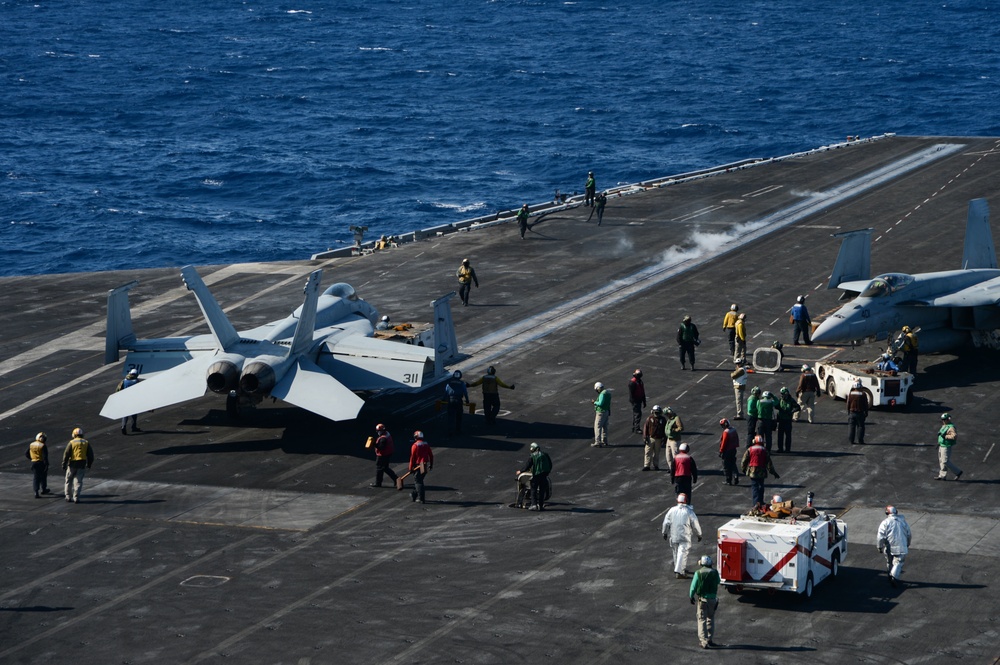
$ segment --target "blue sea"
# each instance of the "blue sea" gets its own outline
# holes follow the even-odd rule
[[[556,189],[581,192],[588,169],[603,188],[754,157],[770,157],[875,134],[1000,136],[1000,11],[985,1],[812,3],[786,1],[594,0],[288,0],[280,1],[0,0],[0,152],[3,180],[0,190],[0,276],[293,259],[352,242],[351,225],[369,226],[368,237],[410,231],[548,200]]]

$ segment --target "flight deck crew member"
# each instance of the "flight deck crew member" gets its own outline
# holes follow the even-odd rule
[[[411,501],[425,503],[425,478],[427,474],[433,467],[433,454],[430,446],[424,439],[424,433],[419,430],[414,432],[414,442],[411,447],[411,452],[408,470],[414,475],[414,488],[411,494]]]
[[[955,474],[955,481],[959,480],[964,472],[951,461],[952,446],[957,442],[957,432],[949,414],[946,413],[941,416],[942,425],[938,433],[939,472],[935,479],[940,480],[945,480],[947,476],[947,471],[950,470]]]
[[[595,202],[596,188],[596,181],[592,171],[588,173],[585,185],[585,206],[593,206]]]
[[[849,440],[850,444],[855,444],[856,434],[858,444],[864,444],[865,432],[865,421],[870,409],[870,404],[867,394],[862,387],[862,382],[859,378],[854,384],[847,397],[847,405],[849,428]]]
[[[903,326],[902,331],[903,335],[901,349],[903,353],[903,369],[912,374],[916,374],[917,370],[918,352],[918,339],[916,333],[908,326]]]
[[[698,471],[696,463],[693,457],[688,452],[689,448],[686,443],[681,443],[678,452],[671,465],[671,482],[673,483],[675,494],[687,496],[689,502],[693,503],[692,492],[693,484],[697,482]]]
[[[793,327],[793,341],[794,345],[799,345],[799,339],[801,334],[804,343],[807,345],[812,345],[811,337],[811,319],[805,304],[805,295],[799,295],[796,300],[796,304],[791,309],[791,316]]]
[[[690,315],[685,315],[678,329],[676,339],[679,349],[682,370],[686,369],[685,360],[685,354],[689,358],[693,372],[695,369],[695,347],[700,344],[699,332],[696,325],[693,323]]]
[[[599,394],[593,401],[595,412],[594,430],[595,440],[591,447],[604,447],[608,446],[608,425],[610,416],[611,402],[611,395],[600,381],[594,384],[594,390]]]
[[[744,396],[747,379],[747,374],[746,367],[742,366],[738,366],[731,374],[736,406],[736,415],[735,420],[744,420]]]
[[[116,392],[126,389],[140,382],[138,375],[138,370],[135,368],[131,368],[124,379],[117,385]],[[126,424],[130,416],[132,422],[132,432],[138,432],[142,431],[137,426],[137,414],[133,414],[122,418],[121,425],[121,431],[123,435],[127,434]]]
[[[899,368],[893,360],[891,355],[888,353],[883,353],[876,365],[876,369],[880,371],[895,373],[899,371]]]
[[[813,414],[816,398],[820,390],[820,386],[817,377],[808,364],[804,364],[801,369],[801,373],[797,387],[796,392],[799,401],[800,411],[793,416],[793,420],[797,422],[804,411],[805,412],[809,423],[813,423]]]
[[[673,411],[672,407],[667,406],[665,410],[665,417],[667,418],[666,435],[667,437],[665,450],[665,454],[668,467],[672,467],[674,457],[678,453],[682,435],[684,430],[684,426],[680,416]]]
[[[380,320],[378,324],[375,326],[375,330],[383,331],[391,329],[390,317],[387,315],[383,315]]]
[[[397,479],[397,475],[390,466],[391,458],[394,451],[394,445],[392,437],[384,425],[380,423],[376,427],[376,439],[374,444],[376,456],[376,481],[369,486],[374,487],[382,487],[383,475],[387,475],[394,484]]]
[[[728,420],[724,418],[719,423],[722,430],[719,448],[719,455],[723,462],[723,467],[726,485],[739,485],[739,473],[736,462],[736,457],[739,446],[739,439],[738,432],[733,428]]]
[[[455,370],[452,376],[445,384],[445,392],[448,404],[448,431],[449,435],[456,434],[461,434],[461,424],[463,412],[463,404],[467,405],[469,403],[466,385],[461,379],[462,375],[461,371]]]
[[[35,498],[41,498],[41,494],[50,494],[51,492],[47,486],[47,477],[49,465],[48,449],[46,444],[47,438],[45,432],[39,432],[36,436],[34,441],[30,443],[25,452],[25,457],[30,460],[33,474],[33,487]]]
[[[886,556],[887,568],[890,583],[894,588],[900,577],[911,540],[911,530],[905,518],[899,514],[896,508],[890,505],[885,508],[886,519],[880,524],[877,533],[876,542],[879,552]]]
[[[746,327],[746,317],[745,313],[740,313],[737,318],[734,330],[735,340],[735,351],[733,354],[734,362],[741,365],[746,364],[746,342],[747,338]]]
[[[83,438],[84,431],[78,427],[73,430],[71,439],[64,452],[62,466],[65,472],[65,482],[64,493],[66,502],[79,503],[79,499],[82,488],[86,470],[91,468],[94,460],[94,452],[88,441]]]
[[[724,316],[722,324],[723,331],[728,335],[729,343],[730,353],[735,359],[736,355],[736,348],[735,344],[736,336],[736,328],[738,305],[732,303],[729,310]]]
[[[606,192],[603,192],[597,196],[596,201],[596,211],[598,219],[598,226],[601,226],[603,220],[603,216],[607,201],[607,196]]]
[[[798,414],[800,410],[800,406],[796,400],[792,398],[791,394],[787,387],[780,388],[780,398],[777,405],[777,418],[778,452],[791,452],[792,440],[792,428],[793,416]]]
[[[646,407],[646,396],[642,379],[642,373],[641,369],[636,369],[633,374],[628,383],[629,400],[633,411],[633,417],[632,432],[637,433],[641,432],[642,418],[642,409]]]
[[[552,463],[548,454],[541,450],[539,444],[533,442],[530,446],[531,455],[526,465],[519,473],[530,472],[532,475],[530,484],[531,498],[531,504],[528,510],[543,511],[549,485],[548,477],[552,469]]]
[[[679,579],[690,575],[686,568],[688,554],[693,541],[691,537],[696,536],[698,541],[702,540],[702,532],[698,518],[693,509],[688,503],[688,498],[684,493],[677,496],[677,504],[669,509],[665,515],[661,528],[661,532],[664,539],[669,541],[672,548],[675,578]]]
[[[757,405],[758,427],[758,433],[762,434],[766,443],[766,449],[770,453],[772,446],[772,435],[775,428],[774,419],[774,412],[777,405],[777,399],[768,391],[764,391],[762,396]]]
[[[764,505],[765,483],[768,473],[776,479],[781,478],[775,470],[769,454],[764,445],[763,436],[757,435],[753,440],[753,444],[744,453],[741,463],[741,471],[750,478],[753,505],[756,507]]]
[[[485,375],[471,383],[467,384],[468,387],[474,387],[482,384],[483,404],[485,421],[488,426],[492,426],[496,424],[496,419],[500,409],[500,401],[498,387],[514,390],[515,384],[508,385],[496,376],[496,370],[494,366],[489,366]]]
[[[472,284],[474,283],[477,289],[479,286],[477,275],[468,258],[465,258],[456,272],[460,285],[459,294],[464,306],[468,305]]]
[[[521,239],[524,239],[526,231],[528,230],[529,208],[528,204],[525,202],[518,212],[516,218],[518,225]]]
[[[649,416],[644,424],[643,435],[645,445],[644,452],[644,462],[643,471],[649,471],[651,466],[654,470],[659,470],[658,454],[661,447],[665,445],[667,420],[663,414],[662,408],[658,405],[654,405]]]
[[[714,635],[714,618],[718,605],[718,598],[717,594],[721,579],[720,575],[712,566],[712,557],[705,555],[700,558],[701,568],[695,572],[689,590],[689,596],[691,603],[696,605],[697,611],[698,636],[701,647],[705,649],[711,648],[716,646],[712,639]]]
[[[758,422],[758,407],[760,399],[761,390],[759,386],[754,386],[750,392],[750,396],[747,400],[747,425],[748,445],[753,441],[756,434],[756,430]]]

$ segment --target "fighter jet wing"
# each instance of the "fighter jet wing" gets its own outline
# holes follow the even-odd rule
[[[1000,277],[998,277],[955,292],[932,299],[929,304],[935,307],[960,307],[997,306],[1000,302]]]
[[[215,361],[215,354],[204,354],[196,357],[182,364],[113,394],[109,397],[99,415],[112,419],[117,419],[193,399],[203,396],[207,390],[206,379],[207,368]]]
[[[395,360],[421,363],[428,359],[433,360],[434,354],[433,349],[359,335],[350,335],[336,339],[334,343],[325,345],[330,352],[341,355],[363,356],[381,358],[387,360]]]
[[[271,391],[270,395],[334,421],[350,420],[355,419],[364,404],[364,400],[357,396],[349,389],[307,358],[300,356],[293,365]]]
[[[351,335],[321,344],[316,360],[317,364],[329,374],[355,390],[413,389],[421,386],[425,377],[434,374],[434,351],[428,348],[356,335]]]

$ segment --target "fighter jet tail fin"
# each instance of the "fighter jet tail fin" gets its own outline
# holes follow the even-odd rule
[[[181,273],[184,282],[188,289],[193,292],[197,300],[213,336],[221,349],[229,349],[240,341],[239,335],[198,273],[193,266],[183,266]]]
[[[308,351],[312,344],[316,323],[316,318],[322,270],[320,269],[311,273],[304,289],[304,302],[299,314],[299,319],[296,325],[292,343],[289,349],[289,356],[297,356]]]
[[[456,295],[454,291],[430,303],[434,309],[435,376],[439,376],[443,373],[445,364],[458,358],[458,345],[449,301]]]
[[[870,279],[871,263],[871,236],[873,228],[864,229],[834,234],[833,237],[839,237],[843,239],[839,253],[827,289],[837,289],[842,283],[866,280]]]
[[[998,264],[989,221],[989,208],[985,198],[971,200],[969,205],[962,263],[961,269],[998,269]]]
[[[132,324],[128,291],[138,285],[139,281],[132,282],[109,291],[107,299],[107,321],[106,344],[104,364],[109,364],[119,360],[119,350],[124,346],[135,343],[136,339]]]

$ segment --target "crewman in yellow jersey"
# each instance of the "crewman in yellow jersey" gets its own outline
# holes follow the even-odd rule
[[[464,306],[468,306],[470,292],[473,282],[478,289],[479,284],[475,269],[471,266],[469,258],[464,258],[456,273],[460,283],[459,294]]]
[[[34,441],[30,443],[25,453],[25,457],[30,460],[33,473],[33,487],[35,498],[41,498],[41,494],[52,494],[47,485],[47,476],[49,464],[48,451],[46,444],[47,438],[45,432],[39,432],[36,436]]]
[[[722,327],[724,331],[728,336],[730,352],[730,355],[735,357],[736,325],[738,314],[738,304],[731,304],[730,309],[724,316]]]
[[[79,499],[82,488],[86,470],[91,468],[94,460],[93,448],[87,440],[83,438],[84,433],[82,428],[76,427],[72,433],[73,437],[64,451],[62,466],[66,473],[65,478],[65,498],[67,502],[79,503]]]

